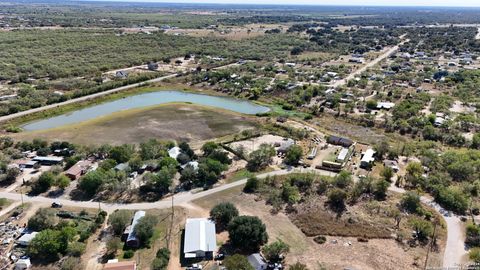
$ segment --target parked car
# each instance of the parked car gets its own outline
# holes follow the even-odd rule
[[[53,202],[51,206],[53,208],[62,208],[62,204],[54,202]]]

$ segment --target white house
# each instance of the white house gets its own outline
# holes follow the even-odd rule
[[[360,165],[360,167],[364,168],[368,168],[373,163],[375,159],[374,157],[375,151],[372,149],[367,149],[363,154]]]
[[[201,258],[213,256],[213,252],[217,249],[216,242],[216,233],[215,226],[214,222],[208,219],[204,218],[190,218],[186,220],[185,230],[184,247],[184,254],[185,258]]]
[[[178,147],[176,146],[174,147],[169,150],[168,151],[169,156],[172,158],[176,159],[181,152],[181,149]]]

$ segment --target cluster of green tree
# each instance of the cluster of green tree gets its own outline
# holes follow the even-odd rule
[[[461,8],[443,9],[437,9],[428,11],[424,8],[417,7],[416,9],[403,8],[399,7],[390,8],[384,7],[379,7],[366,10],[363,14],[349,13],[356,16],[333,17],[321,19],[322,21],[327,22],[331,25],[345,25],[368,26],[377,26],[385,28],[394,28],[400,26],[415,26],[419,25],[467,23],[479,23],[478,17],[479,13],[478,10],[469,10]]]
[[[159,6],[159,4],[150,3],[146,3],[131,5],[126,5],[115,3],[95,4],[97,3],[79,3],[75,5],[66,4],[56,1],[45,1],[40,5],[33,5],[23,2],[16,2],[11,5],[2,5],[1,7],[4,12],[11,15],[2,18],[2,22],[12,27],[23,27],[27,24],[32,27],[98,27],[107,28],[130,27],[145,27],[152,26],[161,27],[166,25],[187,28],[197,28],[206,27],[216,23],[219,18],[225,17],[225,15],[218,14],[214,16],[207,16],[203,14],[193,14],[186,6],[171,4],[167,7],[169,12],[165,14],[166,6]]]
[[[446,76],[446,81],[447,85],[450,85],[455,87],[453,94],[458,97],[464,102],[473,103],[471,102],[478,103],[478,96],[480,93],[479,88],[480,90],[480,71],[476,70],[466,70],[464,69],[449,75],[451,76]]]
[[[317,43],[321,47],[333,52],[337,52],[342,54],[357,53],[363,54],[371,50],[379,50],[386,46],[397,44],[399,32],[397,31],[378,29],[367,29],[363,28],[359,29],[352,29],[344,32],[332,29],[331,27],[327,26],[317,30],[311,24],[307,24],[302,26],[291,27],[288,31],[292,32],[297,31],[303,32],[306,28],[307,35],[308,33],[310,37],[310,41]]]
[[[352,177],[348,172],[342,171],[335,178],[324,177],[320,177],[310,174],[293,174],[286,177],[268,177],[264,179],[249,178],[243,192],[252,193],[257,193],[261,196],[278,211],[282,209],[286,203],[290,205],[302,202],[304,199],[313,194],[321,196],[326,195],[331,209],[342,213],[346,208],[346,202],[355,204],[359,199],[371,197],[381,201],[386,198],[389,182],[385,179],[380,179],[376,180],[369,177],[361,179],[354,183]]]
[[[140,33],[120,35],[111,30],[78,30],[57,30],[53,31],[33,30],[10,31],[0,33],[0,42],[5,48],[0,55],[4,61],[0,64],[1,79],[22,81],[26,78],[42,78],[47,77],[51,79],[82,76],[91,76],[97,73],[129,66],[133,66],[152,61],[170,61],[171,58],[190,53],[198,55],[214,55],[234,60],[243,59],[270,59],[287,55],[292,47],[308,42],[298,36],[283,34],[262,36],[246,40],[234,41],[214,37],[202,38],[169,35],[159,32],[155,32],[149,35]]]
[[[236,249],[242,251],[258,251],[261,246],[267,243],[268,239],[268,235],[266,231],[266,227],[258,217],[250,216],[240,216],[237,208],[231,203],[219,203],[211,209],[210,216],[215,222],[217,227],[221,230],[227,229],[229,233],[229,243]]]
[[[431,52],[438,51],[454,52],[458,55],[459,53],[469,51],[471,52],[480,51],[480,42],[476,41],[475,38],[478,29],[474,27],[455,27],[451,26],[449,27],[435,27],[431,28],[423,27],[407,28],[407,34],[410,41],[402,46],[401,50],[413,53],[417,51]]]
[[[27,250],[27,254],[36,260],[41,260],[42,262],[59,260],[60,256],[65,256],[79,257],[84,253],[86,245],[86,241],[103,223],[107,214],[104,210],[100,212],[94,217],[83,211],[79,215],[72,219],[59,219],[56,215],[56,211],[52,209],[40,208],[28,222],[28,228],[35,231],[39,232],[30,242]]]
[[[125,191],[129,186],[129,181],[127,177],[127,173],[137,171],[144,165],[148,165],[152,172],[147,173],[143,178],[144,182],[140,189],[140,192],[153,198],[158,198],[170,192],[173,184],[173,178],[177,172],[181,172],[181,187],[187,189],[194,187],[201,187],[210,186],[217,182],[222,172],[226,170],[231,163],[227,153],[220,148],[220,146],[214,143],[206,143],[203,147],[203,155],[198,157],[186,142],[179,143],[180,153],[176,159],[169,157],[167,150],[175,145],[171,142],[161,142],[154,140],[150,140],[141,144],[138,150],[132,145],[110,146],[106,145],[97,150],[106,159],[102,161],[98,169],[88,173],[80,179],[79,188],[88,195],[93,196],[104,191],[117,192]],[[124,163],[128,167],[124,170],[115,170],[115,166]]]
[[[422,149],[419,154],[423,163],[415,162],[410,162],[407,166],[406,170],[407,172],[403,180],[408,187],[415,188],[420,188],[432,194],[435,200],[444,208],[461,214],[465,213],[470,207],[470,201],[479,196],[479,187],[478,176],[480,169],[480,152],[477,150],[450,150],[439,155],[438,151],[431,149]],[[472,208],[478,208],[474,204]]]

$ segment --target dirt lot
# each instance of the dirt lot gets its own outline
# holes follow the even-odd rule
[[[254,215],[260,217],[266,225],[270,242],[279,238],[290,245],[290,253],[286,256],[287,263],[302,262],[308,265],[310,269],[342,269],[346,268],[357,269],[383,269],[421,269],[413,264],[423,265],[425,253],[425,248],[413,248],[400,244],[393,239],[371,239],[367,242],[358,242],[357,238],[352,237],[326,236],[327,241],[321,245],[314,242],[312,237],[306,236],[291,220],[288,216],[283,213],[275,215],[270,214],[271,208],[262,201],[258,201],[255,195],[242,194],[240,186],[194,202],[198,205],[208,210],[218,202],[229,201],[236,205],[242,215]],[[440,253],[433,252],[428,264],[430,266],[440,266]],[[309,220],[309,223],[315,222],[322,223],[327,219],[334,220],[334,218],[325,216],[323,220],[319,219]]]
[[[30,140],[34,138],[42,138],[50,141],[57,140],[65,140],[74,143],[90,145],[94,143],[98,145],[108,143],[112,144],[137,143],[153,138],[167,140],[188,141],[193,143],[211,139],[239,132],[245,129],[252,128],[256,125],[245,116],[226,111],[188,104],[171,104],[119,112],[103,117],[81,123],[48,130],[15,134],[14,138],[20,140]]]

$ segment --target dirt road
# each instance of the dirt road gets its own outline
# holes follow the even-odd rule
[[[459,217],[452,214],[450,216],[443,214],[448,212],[430,198],[422,195],[421,199],[422,203],[426,204],[430,206],[434,209],[442,216],[445,221],[447,225],[447,239],[446,246],[444,254],[443,263],[443,267],[446,269],[458,267],[463,265],[466,261],[468,251],[465,248],[465,229],[464,231],[465,224],[461,221]],[[403,193],[407,192],[402,188],[399,188],[393,185],[388,190],[399,193]]]
[[[403,41],[397,45],[384,51],[383,53],[373,60],[369,62],[357,70],[353,72],[343,79],[337,81],[330,85],[329,86],[329,87],[334,88],[347,84],[349,80],[353,79],[356,76],[361,74],[361,73],[374,66],[385,59],[398,50],[400,46],[409,41],[408,39]],[[400,37],[401,38],[405,37],[404,36],[404,35]]]

